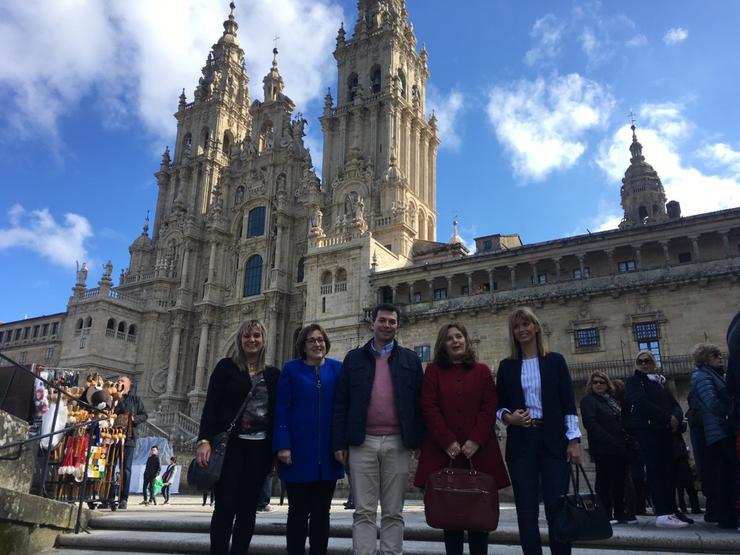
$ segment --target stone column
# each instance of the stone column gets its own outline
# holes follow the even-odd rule
[[[170,348],[166,387],[166,395],[173,395],[175,391],[181,338],[183,328],[177,321],[172,328],[171,350]]]
[[[508,268],[510,271],[510,275],[511,287],[512,289],[516,289],[516,265],[509,265]]]
[[[210,329],[210,324],[208,320],[202,320],[201,323],[200,337],[199,342],[195,376],[195,382],[193,387],[194,391],[200,391],[204,389],[203,384],[206,366],[207,348]]]
[[[693,258],[695,262],[700,262],[700,253],[698,239],[699,241],[699,236],[689,236],[690,242],[691,240],[692,248]]]
[[[614,262],[613,257],[614,253],[614,249],[605,249],[605,253],[607,254],[608,262],[608,270],[609,274],[613,274],[614,272]]]
[[[641,251],[642,244],[633,245],[633,247],[635,252],[636,270],[638,271],[642,270]]]
[[[530,262],[530,263],[532,274],[532,284],[535,285],[539,285],[538,275],[537,262],[535,261]]]
[[[492,294],[494,290],[494,281],[493,277],[494,275],[494,271],[493,269],[489,269],[488,271],[487,269],[489,288],[489,292]]]
[[[664,257],[665,267],[669,267],[670,265],[670,260],[669,243],[666,239],[665,241],[660,241],[660,244],[663,250]]]
[[[559,282],[561,279],[561,264],[560,266],[561,258],[559,257],[553,257],[552,260],[555,266],[555,282]]]
[[[188,246],[184,245],[183,259],[181,273],[181,277],[180,288],[184,289],[188,289],[189,271],[189,256],[190,252]]]
[[[473,277],[472,273],[468,273],[470,274],[467,274],[468,282],[468,295],[472,295],[474,294],[473,287]]]
[[[217,250],[217,246],[216,242],[212,242],[209,255],[208,278],[209,284],[212,284],[215,278],[216,256]]]
[[[447,285],[447,297],[448,299],[452,297],[453,293],[452,286],[452,276],[448,276],[446,277]]]
[[[433,279],[430,279],[426,280],[428,284],[429,296],[430,301],[434,301],[434,296]]]
[[[579,264],[581,280],[585,279],[585,266],[584,262],[585,258],[585,254],[578,254],[577,257],[579,261]]]
[[[392,292],[392,302],[395,303],[397,302],[397,291],[398,287],[397,285],[393,285],[391,286]]]
[[[414,293],[415,295],[414,287],[414,283],[412,282],[408,284],[409,290],[409,303],[412,304],[415,302],[414,299]]]
[[[729,257],[730,255],[730,246],[728,234],[730,232],[727,230],[722,230],[718,232],[722,238],[724,255],[725,257]]]

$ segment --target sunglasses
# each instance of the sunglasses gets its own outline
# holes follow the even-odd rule
[[[638,364],[648,364],[653,362],[652,359],[648,358],[641,358],[637,359],[637,361]]]
[[[716,358],[722,358],[722,354],[719,352],[715,352],[717,353],[713,353],[709,356]]]
[[[592,380],[592,385],[607,385],[607,382],[602,380]]]

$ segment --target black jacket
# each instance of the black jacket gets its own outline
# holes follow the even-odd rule
[[[226,430],[238,411],[252,387],[252,381],[248,373],[240,369],[231,358],[224,358],[219,361],[210,377],[207,393],[200,424],[198,439],[205,439],[212,441],[215,436]],[[264,370],[264,377],[268,391],[268,428],[267,435],[271,442],[276,393],[279,372],[277,368],[268,366]],[[232,433],[238,433],[239,428],[238,421]]]
[[[147,459],[145,468],[144,472],[144,476],[150,479],[152,479],[158,475],[160,471],[161,467],[158,455],[151,454]]]
[[[542,405],[545,437],[545,444],[552,457],[565,459],[568,442],[566,435],[565,414],[577,415],[575,396],[569,371],[564,357],[560,353],[551,352],[543,357],[539,357]],[[500,362],[497,375],[498,406],[513,412],[519,409],[526,410],[524,393],[521,383],[522,360],[507,358]],[[519,426],[507,426],[506,461],[513,461],[531,449],[530,439],[532,435],[527,433],[527,429]]]
[[[646,373],[636,370],[633,376],[627,379],[625,383],[625,396],[628,412],[625,418],[625,425],[628,430],[650,430],[657,431],[670,430],[670,416],[675,416],[679,423],[683,420],[683,412],[679,404],[673,396],[669,389],[649,379]]]
[[[626,458],[627,454],[626,432],[623,423],[621,414],[617,414],[609,405],[608,401],[602,396],[594,393],[590,393],[582,398],[580,405],[582,422],[588,434],[589,454],[595,459],[619,456]]]
[[[139,396],[129,393],[119,400],[114,410],[114,414],[130,414],[133,418],[132,425],[132,433],[127,436],[125,442],[125,446],[131,446],[135,445],[137,437],[136,428],[142,423],[148,419],[148,415],[143,402]]]
[[[375,376],[375,356],[371,349],[371,340],[363,346],[348,352],[344,359],[335,395],[333,419],[333,450],[342,450],[352,446],[362,445],[365,441],[367,413]],[[400,346],[396,341],[389,358],[389,367],[393,385],[395,402],[403,445],[409,449],[417,449],[421,447],[424,437],[424,425],[421,413],[421,390],[423,378],[423,371],[419,357],[414,351]]]
[[[727,333],[727,343],[729,351],[729,355],[726,369],[727,383],[730,393],[735,398],[735,424],[740,427],[740,312],[738,312],[730,323]]]

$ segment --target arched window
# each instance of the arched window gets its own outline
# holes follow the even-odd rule
[[[209,129],[206,127],[204,127],[201,133],[201,145],[204,151],[207,151],[209,145],[210,135]]]
[[[126,323],[122,321],[118,324],[118,328],[117,331],[121,333],[125,333],[126,329]]]
[[[332,285],[333,277],[331,271],[324,271],[321,278],[321,283],[320,292],[322,295],[331,294],[332,292]]]
[[[406,99],[406,77],[404,71],[401,69],[399,69],[397,74],[398,78],[399,92],[402,98]]]
[[[357,91],[359,83],[359,79],[357,73],[351,73],[348,79],[347,86],[347,101],[350,102],[354,101]]]
[[[422,209],[419,209],[418,214],[418,227],[419,239],[426,240],[426,230],[425,228],[426,218],[425,214]]]
[[[247,238],[260,236],[264,235],[265,223],[265,209],[264,205],[259,207],[256,207],[249,211],[247,229]]]
[[[261,291],[262,268],[263,264],[262,257],[258,255],[255,255],[249,258],[245,266],[244,291],[244,297],[259,295]]]
[[[92,323],[93,323],[92,317],[88,316],[85,322],[85,328],[89,328],[92,327]]]
[[[638,213],[640,221],[642,221],[646,218],[648,217],[648,212],[646,207],[644,206],[640,206],[638,210]]]
[[[427,228],[428,226],[427,233],[427,240],[430,241],[434,241],[435,234],[434,231],[434,221],[431,215],[428,219]]]
[[[77,330],[81,330],[83,327],[83,319],[81,318],[77,320],[76,324],[76,328]]]
[[[223,136],[222,147],[222,153],[225,155],[229,155],[229,153],[231,145],[231,136],[229,131],[225,131]]]
[[[339,268],[336,272],[334,287],[334,293],[345,292],[347,289],[347,273],[345,269]]]
[[[381,92],[381,69],[379,65],[375,65],[371,70],[370,79],[371,87],[371,91],[374,95]]]
[[[301,257],[298,262],[297,273],[296,281],[299,283],[302,283],[304,279],[305,275],[305,257]]]
[[[129,326],[128,333],[131,336],[135,336],[137,332],[137,330],[136,325],[132,324]]]
[[[114,319],[112,318],[110,318],[107,323],[106,328],[106,329],[110,330],[114,330],[116,326],[116,323]]]
[[[271,121],[268,120],[262,125],[259,136],[259,140],[258,147],[259,153],[263,153],[266,149],[270,149],[273,147],[274,135],[273,125]]]

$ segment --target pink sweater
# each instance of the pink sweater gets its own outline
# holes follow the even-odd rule
[[[400,430],[396,406],[395,407],[394,391],[388,361],[390,352],[380,356],[376,356],[375,375],[368,409],[366,431],[370,435],[392,435],[399,434]]]

